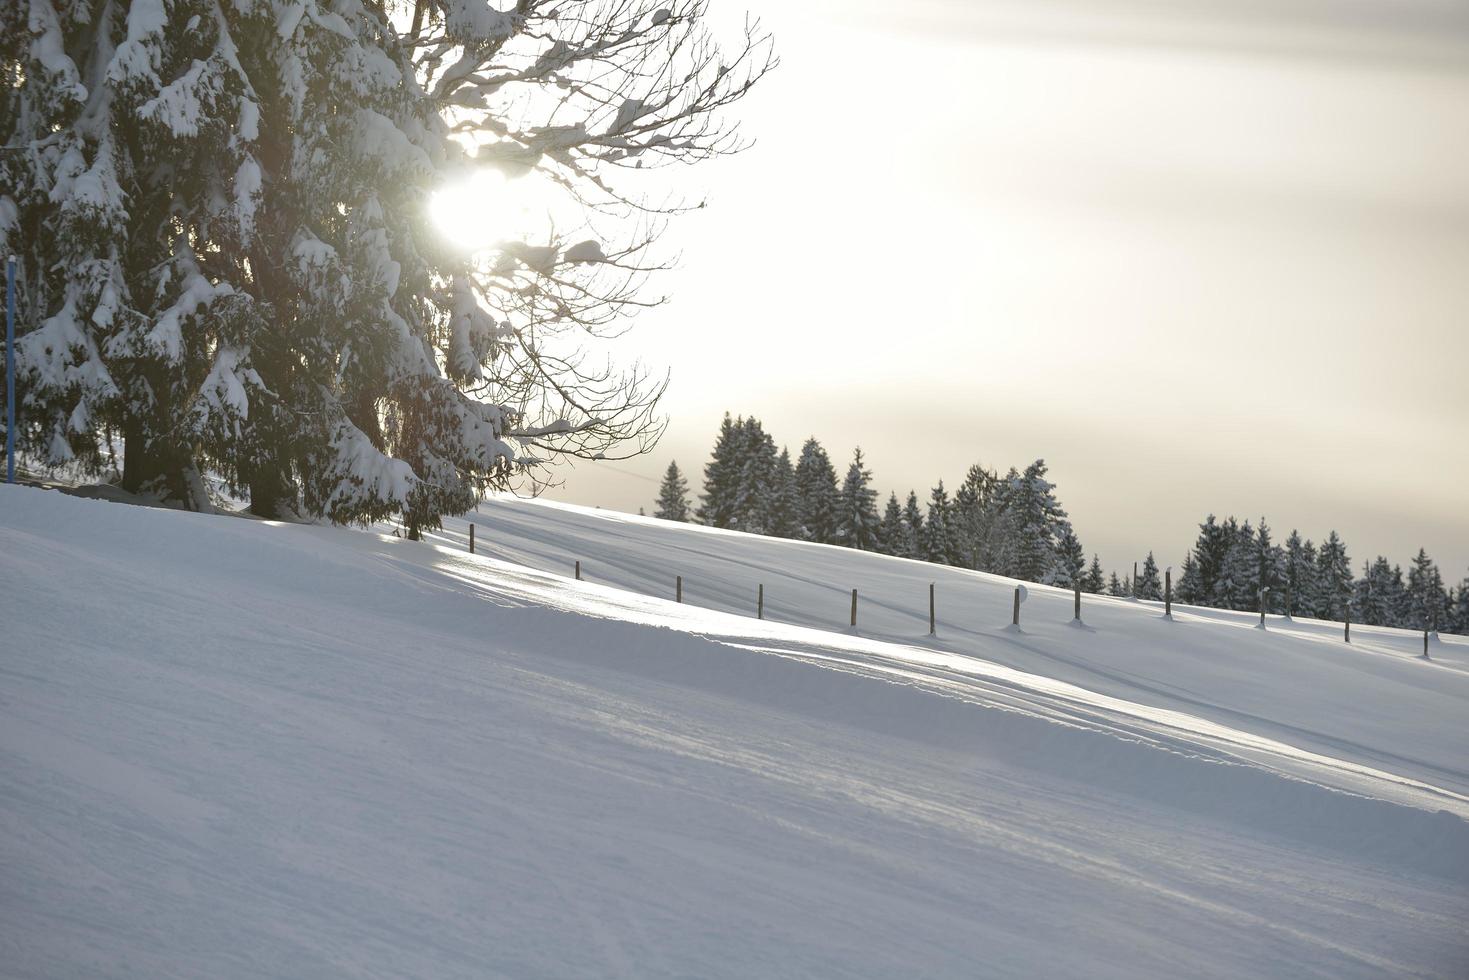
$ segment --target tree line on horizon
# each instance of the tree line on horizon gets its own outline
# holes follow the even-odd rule
[[[839,546],[999,574],[1029,582],[1079,588],[1088,593],[1162,600],[1164,577],[1151,550],[1133,576],[1104,572],[1097,554],[1087,561],[1084,548],[1058,498],[1043,458],[1005,473],[974,463],[951,495],[940,479],[922,505],[915,489],[902,500],[892,491],[880,511],[863,452],[857,447],[842,479],[826,450],[814,436],[806,440],[795,462],[755,417],[732,417],[726,412],[704,471],[703,492],[696,507],[687,479],[674,460],[664,472],[653,517]],[[1181,603],[1226,609],[1352,621],[1367,624],[1469,634],[1469,578],[1449,589],[1438,566],[1421,547],[1406,571],[1381,556],[1363,564],[1361,577],[1354,576],[1345,541],[1333,529],[1319,546],[1294,530],[1278,545],[1264,517],[1257,524],[1208,515],[1174,582],[1174,598]]]

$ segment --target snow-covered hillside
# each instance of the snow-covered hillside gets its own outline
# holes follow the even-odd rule
[[[0,486],[0,973],[13,976],[1364,976],[1469,973],[1469,646],[1447,636],[1420,659],[1421,637],[1359,627],[1347,647],[1334,624],[1272,622],[1260,632],[1248,616],[1179,608],[1170,624],[1149,604],[1088,598],[1083,629],[1069,625],[1071,597],[1032,587],[1019,633],[1007,630],[1011,583],[916,563],[540,503],[487,501],[476,515],[478,555],[466,554],[463,520],[426,544],[344,529],[276,525],[78,500],[53,492]],[[939,636],[927,638],[927,583],[937,583]],[[860,589],[859,632],[845,628],[852,587]],[[685,605],[671,603],[675,574],[684,576]],[[762,582],[768,619],[750,618]]]

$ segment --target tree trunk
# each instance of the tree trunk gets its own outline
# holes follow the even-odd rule
[[[254,472],[248,481],[250,500],[249,513],[265,519],[277,520],[295,516],[296,508],[295,486],[277,462],[269,461]]]
[[[161,501],[196,511],[210,509],[209,500],[191,453],[187,447],[166,444],[161,440],[148,440],[142,419],[130,417],[124,420],[123,429],[125,441],[122,482],[122,488],[129,493],[155,496]]]

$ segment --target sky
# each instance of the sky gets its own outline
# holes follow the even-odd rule
[[[1469,572],[1469,8],[1460,2],[1323,0],[1119,2],[909,0],[712,0],[721,19],[756,14],[774,34],[782,64],[736,110],[753,148],[679,177],[710,203],[667,232],[682,259],[663,283],[673,301],[643,317],[616,350],[671,373],[667,433],[650,457],[564,468],[553,498],[623,510],[651,509],[659,475],[675,459],[697,487],[723,412],[753,416],[794,453],[814,434],[843,470],[859,444],[882,494],[956,483],[974,461],[1002,471],[1043,456],[1086,549],[1120,572],[1152,550],[1163,565],[1179,565],[1206,513],[1268,519],[1280,540],[1292,526],[1317,541],[1333,528],[1345,537],[1355,564],[1379,553],[1404,564],[1423,545],[1455,581]]]

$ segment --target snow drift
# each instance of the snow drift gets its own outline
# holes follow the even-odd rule
[[[754,976],[1163,976],[1464,974],[1469,862],[1465,647],[1446,637],[1423,662],[1408,635],[1364,629],[1349,648],[1323,623],[1274,623],[1264,632],[1230,613],[1177,609],[1170,624],[1144,603],[1089,599],[1083,629],[1068,625],[1070,596],[1033,586],[1020,633],[1007,631],[1010,582],[898,560],[545,504],[487,501],[476,516],[478,556],[466,553],[463,521],[425,545],[378,534],[203,517],[0,486],[0,957],[9,975]],[[927,638],[927,582],[939,583],[939,637]],[[858,633],[845,630],[846,596],[860,594]],[[769,620],[744,616],[763,582]],[[685,605],[671,603],[673,575],[684,575]],[[569,580],[578,558],[592,582]]]

